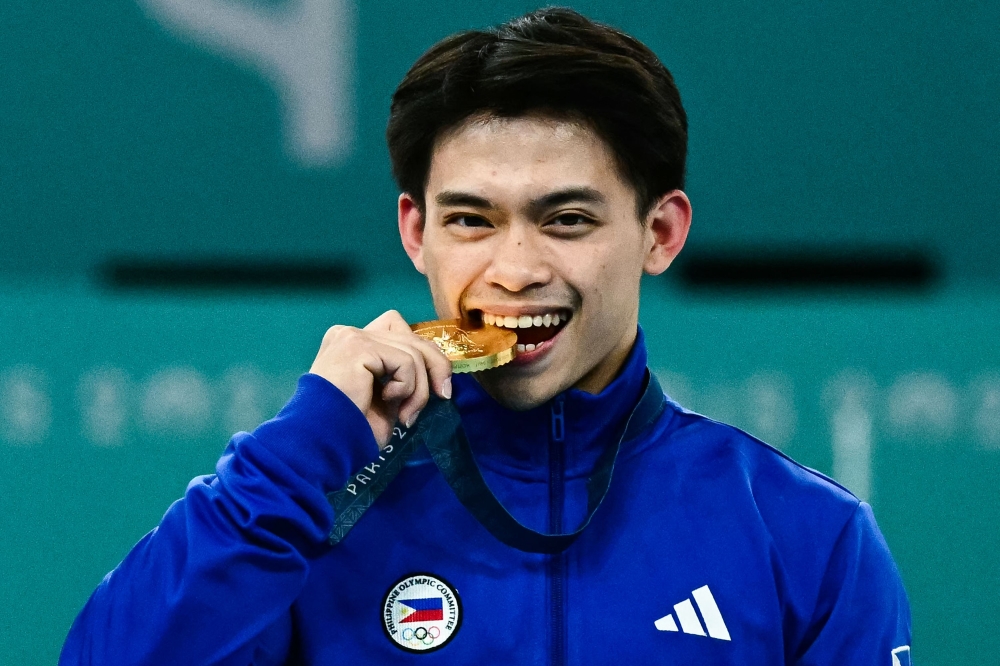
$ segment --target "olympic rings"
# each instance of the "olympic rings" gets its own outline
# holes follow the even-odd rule
[[[433,626],[429,628],[419,627],[415,629],[407,628],[403,630],[402,635],[403,640],[408,641],[418,641],[428,646],[432,644],[440,635],[440,629]]]

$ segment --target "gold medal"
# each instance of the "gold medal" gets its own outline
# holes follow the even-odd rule
[[[514,331],[486,324],[476,327],[459,319],[424,322],[412,325],[411,329],[419,336],[435,342],[452,363],[453,373],[466,373],[486,370],[505,364],[514,358],[518,335]]]

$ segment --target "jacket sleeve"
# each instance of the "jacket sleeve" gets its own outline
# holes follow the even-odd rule
[[[379,451],[366,418],[348,398],[325,379],[309,374],[301,376],[295,395],[279,414],[253,432],[235,434],[216,466],[216,474],[193,479],[184,496],[169,508],[158,527],[143,538],[114,570],[104,578],[72,626],[58,663],[64,666],[132,665],[283,664],[291,637],[290,608],[304,586],[312,561],[329,549],[326,540],[335,518],[325,494],[344,485],[352,473],[375,458]]]
[[[799,666],[830,666],[844,664],[863,666],[909,666],[911,630],[910,609],[900,576],[868,504],[861,502],[839,537],[823,578],[819,599],[810,630],[794,663]]]

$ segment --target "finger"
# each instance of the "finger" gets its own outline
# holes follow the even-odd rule
[[[385,332],[390,331],[396,332],[405,331],[410,331],[409,326],[400,313],[395,310],[388,310],[364,327],[364,330]]]
[[[379,343],[385,348],[395,348],[400,355],[383,354],[387,360],[391,359],[394,367],[385,366],[387,373],[382,377],[383,385],[380,397],[390,405],[397,405],[398,418],[408,427],[412,426],[420,412],[427,404],[430,389],[427,369],[422,355],[411,346],[391,338]]]
[[[450,400],[452,392],[451,384],[452,364],[435,342],[413,335],[416,340],[415,347],[422,355],[433,389],[439,397]]]
[[[451,399],[451,382],[452,366],[449,360],[435,343],[407,330],[405,333],[374,333],[378,338],[387,343],[414,350],[419,353],[429,378],[430,384],[436,394],[445,399]]]
[[[427,370],[423,358],[418,351],[412,348],[403,349],[411,356],[415,373],[415,387],[410,396],[403,400],[399,408],[399,419],[408,427],[412,426],[420,412],[427,404],[430,389]]]
[[[409,427],[427,403],[430,390],[430,377],[423,353],[414,343],[414,338],[418,343],[422,340],[408,332],[404,335],[374,332],[370,334],[383,344],[390,345],[410,355],[413,361],[416,374],[416,383],[413,393],[399,405],[399,412],[400,420]]]
[[[387,403],[380,397],[380,392],[376,391],[373,395],[371,404],[369,410],[368,416],[380,448],[384,447],[389,441],[392,431],[398,420],[398,406],[394,403]]]
[[[417,384],[417,369],[415,365],[413,356],[395,346],[374,339],[362,361],[364,366],[382,385],[381,395],[382,399],[388,402],[401,402],[412,394]]]

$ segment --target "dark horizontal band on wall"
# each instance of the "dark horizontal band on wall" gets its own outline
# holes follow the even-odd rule
[[[878,251],[866,249],[855,251],[791,251],[779,253],[772,250],[763,252],[730,250],[717,252],[697,251],[680,257],[674,274],[684,287],[700,290],[755,290],[798,289],[815,290],[838,289],[924,290],[934,285],[939,276],[935,263],[925,254],[909,251]]]
[[[230,258],[195,260],[172,260],[124,258],[107,261],[98,271],[100,282],[109,288],[124,290],[227,290],[242,291],[265,290],[300,290],[343,291],[351,288],[360,282],[360,271],[348,261],[252,260]]]

